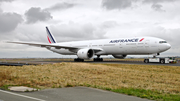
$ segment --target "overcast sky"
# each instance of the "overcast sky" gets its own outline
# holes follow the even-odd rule
[[[14,41],[18,41],[35,42],[48,43],[45,28],[45,26],[48,26],[50,30],[54,35],[58,42],[71,41],[77,41],[81,40],[114,38],[142,36],[149,36],[158,37],[164,39],[173,46],[171,49],[163,53],[162,55],[171,56],[175,56],[180,55],[180,14],[179,12],[180,8],[180,0],[0,0],[0,58],[29,57],[67,57],[54,53],[42,48],[24,45],[8,44],[3,42],[7,40]]]

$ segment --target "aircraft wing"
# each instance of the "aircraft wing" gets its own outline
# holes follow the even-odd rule
[[[11,43],[22,44],[33,46],[46,48],[51,47],[55,47],[57,49],[63,48],[68,49],[77,49],[78,50],[82,48],[75,47],[67,46],[56,44],[50,44],[40,43],[36,43],[22,42],[12,42],[8,41],[7,43]],[[104,49],[98,48],[90,48],[92,49],[96,52],[95,53],[103,50]]]
[[[62,48],[71,49],[76,49],[78,48],[67,46],[61,46],[57,44],[50,44],[40,43],[36,43],[22,42],[8,42],[6,43],[10,43],[23,44],[32,46],[41,47],[46,47],[44,48],[49,47],[54,47],[58,49]]]

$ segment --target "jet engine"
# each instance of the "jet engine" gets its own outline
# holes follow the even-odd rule
[[[128,55],[112,55],[114,58],[123,59]]]
[[[91,49],[85,48],[87,49],[80,49],[77,53],[78,58],[83,59],[89,59],[93,57],[94,53],[95,52]]]

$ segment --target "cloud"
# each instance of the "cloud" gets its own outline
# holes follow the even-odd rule
[[[161,9],[163,6],[159,4],[154,4],[150,7],[156,11],[164,12],[166,11]]]
[[[135,2],[147,4],[152,4],[151,8],[155,10],[155,11],[159,11],[163,12],[166,11],[162,9],[163,5],[160,3],[169,2],[174,2],[178,0],[102,0],[102,6],[108,10],[111,10],[116,9],[120,10],[132,7],[133,3],[137,3]]]
[[[58,3],[46,9],[47,10],[51,10],[52,11],[57,10],[61,10],[71,8],[75,6],[76,5],[71,3],[67,3],[63,2],[65,3]]]
[[[178,0],[144,0],[143,3],[153,3],[153,4],[166,2],[173,2]]]
[[[155,10],[156,11],[164,12],[166,11],[162,9],[163,5],[160,3],[169,2],[174,2],[178,0],[144,0],[143,3],[149,4],[153,3],[152,4],[151,8]]]
[[[83,24],[75,23],[71,21],[67,24],[63,24],[54,26],[52,26],[49,28],[54,35],[56,38],[57,36],[56,40],[61,41],[71,41],[84,40],[95,39],[106,38],[105,36],[106,32],[102,29],[101,28],[96,26],[91,23],[87,23]]]
[[[108,10],[119,9],[119,10],[127,8],[132,6],[132,2],[136,2],[136,0],[103,0],[102,2],[102,6],[106,8]]]
[[[118,24],[116,21],[106,21],[102,23],[102,27],[105,28],[111,28],[119,25]]]
[[[11,2],[15,0],[13,0],[0,0],[0,2]]]
[[[50,31],[54,34],[55,37],[58,42],[67,41],[89,40],[93,39],[110,38],[128,37],[135,36],[153,36],[161,38],[167,40],[172,46],[171,50],[176,46],[178,46],[180,34],[179,24],[180,20],[180,13],[178,13],[179,6],[180,0],[96,0],[83,1],[81,0],[68,0],[59,1],[61,0],[47,1],[42,3],[42,0],[32,1],[34,0],[0,0],[0,36],[0,40],[23,41],[32,42],[39,42],[48,43],[46,34],[45,25],[49,26]],[[8,49],[15,50],[19,51],[19,48],[26,50],[32,49],[36,51],[38,48],[31,47],[24,45],[20,45],[14,46],[14,44],[8,44],[3,47],[0,45],[1,50],[0,55],[9,53],[3,53]],[[22,51],[21,57],[26,56],[32,56],[28,54],[34,52],[27,51],[27,53]],[[26,23],[18,19],[21,18],[22,20],[22,16]],[[158,13],[163,10],[167,11],[164,13]],[[16,15],[16,20],[11,20],[15,17]],[[18,57],[17,52],[14,52]],[[11,12],[13,13],[4,13],[6,12]],[[138,34],[142,31],[141,35]],[[39,56],[45,56],[44,54]],[[12,21],[17,21],[16,23]],[[8,48],[3,48],[5,47],[10,47]],[[51,54],[48,55],[52,57]],[[177,54],[179,54],[180,50],[179,51]],[[52,16],[54,17],[52,20]],[[11,57],[11,55],[8,56]]]
[[[31,7],[25,14],[25,15],[27,19],[27,23],[35,23],[39,21],[46,21],[50,19],[52,19],[52,17],[50,13],[51,12],[46,11],[48,10],[43,10],[39,7]]]
[[[9,32],[15,29],[18,25],[19,24],[23,21],[22,16],[16,13],[6,13],[0,12],[0,32]]]

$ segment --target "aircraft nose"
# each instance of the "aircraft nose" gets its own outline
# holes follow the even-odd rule
[[[167,44],[167,49],[170,49],[171,47],[171,46],[168,42]]]

